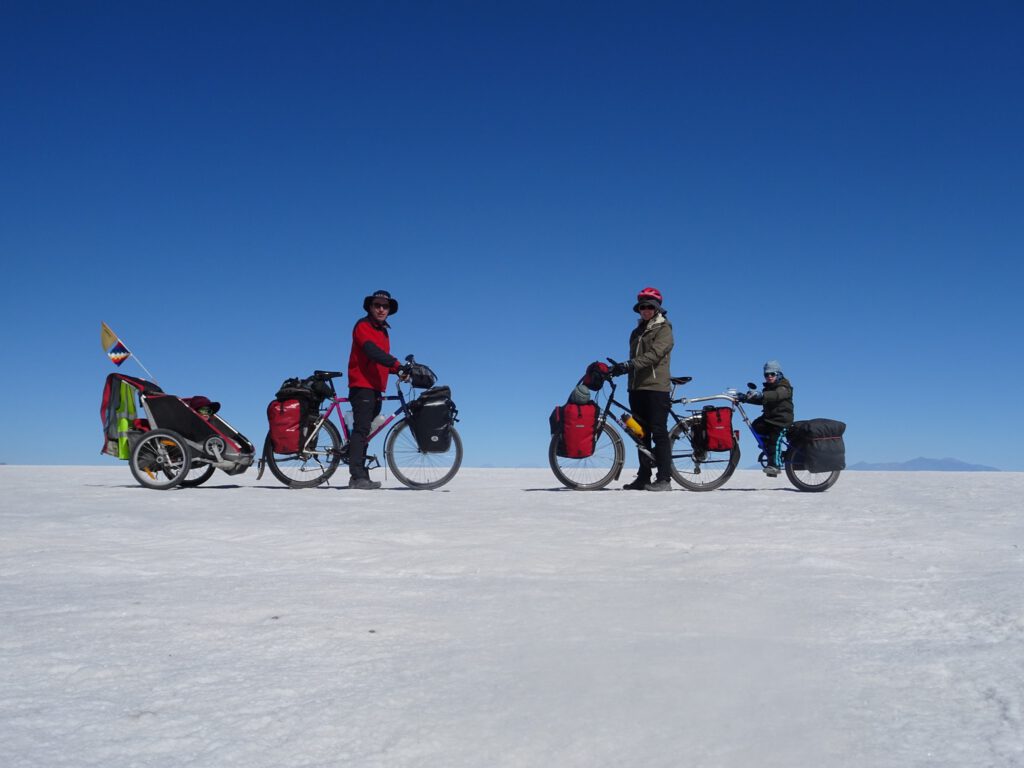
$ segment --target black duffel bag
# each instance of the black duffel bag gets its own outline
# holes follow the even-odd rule
[[[451,430],[457,414],[457,410],[450,396],[450,387],[440,386],[425,391],[414,401],[409,404],[410,416],[410,425],[420,450],[426,453],[443,453],[450,449],[452,439]]]
[[[790,460],[795,469],[802,469],[814,473],[821,473],[845,470],[845,446],[843,437],[847,424],[836,420],[818,418],[793,423],[786,431],[792,454]]]

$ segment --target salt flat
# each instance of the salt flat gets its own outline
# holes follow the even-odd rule
[[[0,738],[5,766],[267,766],[1022,766],[1024,701],[1024,473],[846,473],[827,494],[798,494],[785,481],[742,470],[723,490],[710,493],[574,492],[560,489],[549,471],[464,469],[444,490],[414,493],[387,480],[385,491],[287,490],[268,478],[217,476],[201,489],[156,492],[136,486],[125,463],[105,467],[0,467]]]

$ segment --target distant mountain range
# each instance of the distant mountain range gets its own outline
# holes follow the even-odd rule
[[[952,458],[943,458],[939,459],[919,457],[905,462],[886,462],[876,463],[860,462],[848,466],[847,470],[884,471],[948,471],[971,472],[997,472],[1002,470],[990,466],[968,463]]]

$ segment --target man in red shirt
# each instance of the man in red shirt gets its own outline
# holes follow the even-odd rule
[[[380,481],[371,481],[365,465],[366,448],[372,421],[381,411],[383,394],[387,388],[389,373],[400,373],[402,365],[390,352],[387,317],[397,314],[399,304],[387,291],[379,290],[364,299],[363,307],[367,314],[356,322],[352,335],[352,344],[348,367],[349,381],[349,398],[353,414],[353,426],[350,437],[349,454],[350,482],[349,488],[363,490],[380,489]]]

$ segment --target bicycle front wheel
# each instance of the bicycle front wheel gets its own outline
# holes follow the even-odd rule
[[[670,440],[672,448],[672,477],[683,487],[692,491],[711,491],[724,485],[734,473],[740,458],[739,442],[734,441],[732,450],[728,452],[711,452],[694,447],[692,441],[694,432],[693,425],[697,422],[686,420],[676,425],[670,434]]]
[[[576,490],[597,490],[605,487],[620,473],[625,461],[625,451],[621,436],[606,421],[597,437],[593,454],[586,458],[579,459],[563,457],[557,454],[558,436],[553,434],[549,447],[549,464],[557,479],[566,487]]]
[[[392,430],[385,445],[385,456],[388,466],[399,482],[410,488],[421,490],[435,489],[448,483],[458,472],[463,456],[462,440],[454,426],[450,428],[451,441],[448,450],[443,452],[422,452],[407,420],[402,419]]]
[[[341,437],[336,427],[330,421],[324,420],[314,438],[306,442],[308,450],[297,453],[275,453],[269,435],[265,441],[264,460],[276,478],[290,488],[309,488],[325,483],[335,472],[341,460]]]

